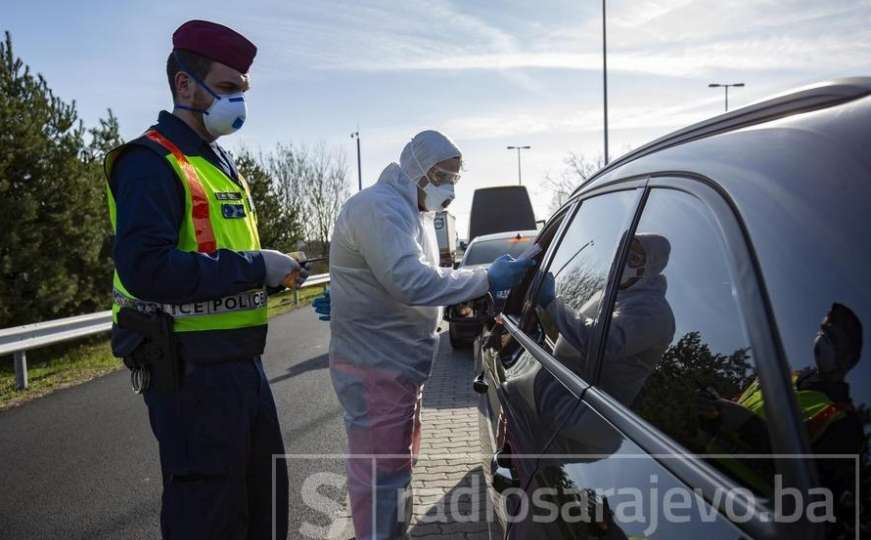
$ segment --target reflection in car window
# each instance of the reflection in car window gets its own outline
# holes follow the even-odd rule
[[[735,294],[735,280],[730,272],[725,244],[708,208],[693,196],[674,190],[654,189],[646,204],[621,273],[612,316],[606,335],[599,387],[633,410],[694,453],[715,455],[707,459],[731,478],[761,494],[769,494],[774,481],[771,460],[726,458],[721,455],[771,453],[761,394],[746,328]]]
[[[864,537],[871,531],[871,454],[871,383],[871,362],[867,357],[867,345],[871,339],[871,243],[868,239],[869,184],[866,177],[811,176],[807,181],[789,178],[788,199],[767,200],[755,192],[757,185],[740,185],[736,195],[754,211],[745,215],[765,281],[785,355],[791,369],[798,406],[803,418],[811,453],[859,456],[859,476],[857,480],[855,458],[816,458],[817,476],[836,502],[835,521],[828,536],[849,538]],[[860,531],[856,531],[856,481],[860,483],[858,517]]]
[[[814,364],[792,372],[792,382],[802,420],[806,430],[812,453],[818,455],[859,456],[867,446],[862,424],[868,424],[869,414],[865,404],[856,405],[847,378],[855,371],[861,359],[863,327],[858,315],[847,305],[836,302],[830,306],[821,322],[812,343],[805,344],[813,352]],[[828,489],[835,506],[836,521],[831,527],[831,537],[852,537],[855,520],[856,470],[857,464],[855,458],[829,458],[819,457],[814,460],[822,486]],[[866,468],[865,472],[866,490],[868,473]]]
[[[635,190],[627,190],[600,195],[584,201],[560,242],[538,291],[536,305],[539,321],[546,334],[546,347],[558,358],[585,380],[592,380],[586,357],[586,346],[597,316],[607,280],[621,237],[629,225],[637,197]],[[550,310],[544,309],[553,297],[559,297],[561,303],[577,317],[579,331],[574,331],[568,340]]]
[[[507,254],[516,257],[520,255],[530,246],[535,237],[518,235],[517,237],[489,240],[483,240],[478,242],[474,242],[468,247],[463,266],[486,264],[492,263],[498,257]]]

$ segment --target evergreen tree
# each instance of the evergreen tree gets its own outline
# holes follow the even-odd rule
[[[284,206],[279,198],[274,180],[265,167],[251,154],[246,150],[242,150],[235,160],[238,172],[246,179],[250,187],[258,224],[258,229],[261,245],[265,248],[289,252],[295,251],[297,244],[301,237],[295,218]]]
[[[92,143],[85,145],[86,131],[78,118],[75,103],[67,103],[53,93],[43,76],[35,74],[13,53],[11,37],[8,31],[0,47],[0,231],[0,328],[86,312],[108,307],[110,284],[106,277],[109,266],[101,254],[107,229],[104,188],[97,155],[105,147],[118,141],[117,122],[112,115],[91,132]]]
[[[79,233],[84,236],[83,241],[90,239],[81,255],[81,268],[76,272],[79,285],[76,313],[85,313],[107,309],[111,301],[110,297],[113,262],[111,258],[112,244],[112,234],[106,202],[106,182],[103,164],[106,153],[122,144],[117,118],[109,108],[106,119],[100,119],[97,127],[89,129],[90,143],[83,149],[82,162],[86,169],[86,180],[80,187],[81,191],[86,194],[92,210],[87,219],[82,221]]]

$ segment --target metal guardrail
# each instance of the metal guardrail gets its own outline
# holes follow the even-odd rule
[[[26,350],[32,349],[92,335],[110,330],[112,325],[112,312],[111,310],[90,314],[66,318],[14,327],[0,330],[0,357],[13,353],[16,379],[16,386],[19,390],[26,389],[28,384],[27,377]]]
[[[323,274],[318,274],[310,276],[303,284],[300,288],[305,288],[317,286],[321,286],[327,284],[330,280],[330,276],[328,272]]]
[[[26,389],[28,385],[27,374],[26,351],[46,346],[102,333],[110,330],[112,326],[112,311],[108,310],[101,312],[24,325],[0,330],[0,357],[13,353],[16,378],[16,386],[19,390]],[[327,285],[330,279],[328,274],[311,275],[300,288],[307,288]],[[293,293],[294,304],[299,303],[298,288]]]

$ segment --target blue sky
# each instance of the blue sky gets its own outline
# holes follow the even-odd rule
[[[206,18],[234,27],[260,47],[252,71],[248,123],[239,133],[221,140],[226,147],[268,148],[278,142],[313,145],[322,141],[347,152],[350,179],[356,190],[355,153],[349,134],[359,126],[362,135],[364,186],[370,184],[416,132],[430,128],[443,130],[464,150],[466,167],[453,208],[464,236],[473,189],[516,182],[516,155],[504,149],[509,144],[532,145],[523,157],[523,175],[540,218],[546,218],[549,195],[541,185],[545,174],[558,174],[569,151],[594,157],[602,152],[601,67],[601,4],[597,1],[361,1],[357,2],[268,0],[163,2],[86,0],[71,2],[29,0],[4,9],[0,29],[11,30],[15,51],[65,99],[75,99],[86,124],[91,125],[111,107],[119,118],[123,135],[130,139],[152,123],[158,110],[171,107],[164,71],[172,31],[188,18]],[[683,126],[722,112],[723,92],[706,88],[709,81],[744,81],[748,87],[730,92],[730,106],[738,106],[790,88],[834,77],[871,74],[871,0],[672,0],[613,0],[608,3],[610,143],[612,156]]]

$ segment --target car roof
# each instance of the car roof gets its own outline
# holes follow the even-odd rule
[[[470,246],[483,241],[514,238],[519,235],[522,237],[538,236],[538,230],[518,230],[516,231],[508,231],[476,236],[469,245]]]
[[[770,97],[678,130],[644,145],[614,160],[577,188],[573,196],[598,186],[617,176],[625,176],[636,172],[641,173],[641,169],[630,166],[645,157],[657,154],[667,150],[718,136],[768,124],[775,124],[780,120],[798,116],[806,121],[802,128],[812,127],[817,137],[845,140],[867,141],[868,129],[867,121],[871,112],[871,101],[862,98],[871,95],[871,77],[851,77],[813,84]],[[857,100],[865,102],[864,111],[861,115],[866,122],[840,123],[813,120],[815,115],[802,114],[823,111],[815,118],[826,117],[824,113]],[[797,153],[813,160],[814,152]],[[809,143],[809,151],[813,144]]]

